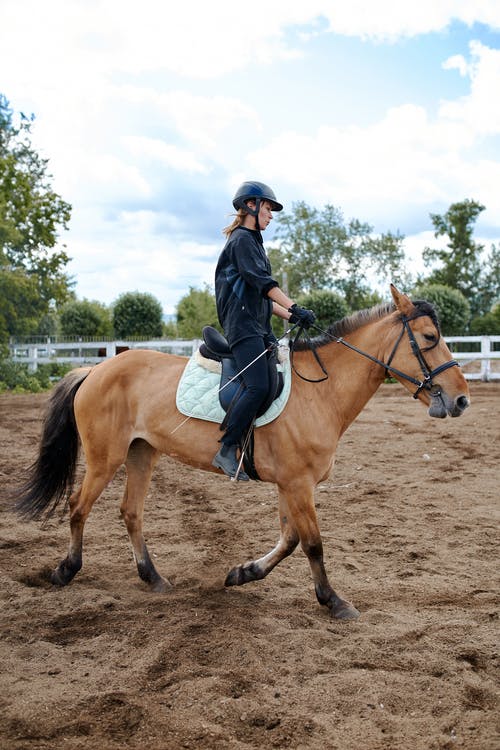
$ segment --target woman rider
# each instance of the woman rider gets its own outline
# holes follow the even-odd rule
[[[297,305],[280,289],[277,281],[273,278],[270,263],[264,248],[262,234],[273,218],[272,213],[283,209],[271,188],[261,182],[247,181],[239,187],[233,200],[233,205],[237,213],[232,223],[222,231],[228,238],[219,258],[215,273],[215,291],[218,317],[233,354],[238,371],[242,371],[245,388],[231,411],[220,449],[213,459],[213,465],[232,477],[236,476],[239,462],[237,451],[241,446],[243,434],[251,425],[268,392],[269,382],[267,358],[263,353],[278,342],[271,329],[272,313],[292,323],[298,323],[307,328],[316,320],[314,313]],[[246,482],[249,478],[241,469],[237,478]]]

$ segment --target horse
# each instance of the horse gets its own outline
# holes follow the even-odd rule
[[[316,597],[334,619],[353,620],[360,614],[354,605],[337,594],[329,582],[324,562],[323,546],[314,505],[314,488],[330,476],[339,439],[389,374],[427,407],[431,418],[459,417],[469,405],[469,389],[442,336],[434,307],[425,301],[413,301],[391,284],[392,300],[342,319],[309,341],[302,340],[294,348],[291,393],[285,409],[277,419],[255,430],[254,461],[260,480],[277,484],[280,532],[276,546],[262,557],[232,567],[225,580],[225,586],[236,586],[263,579],[300,544],[310,564]],[[162,453],[193,467],[221,473],[211,465],[220,435],[218,424],[194,418],[186,420],[176,407],[176,389],[187,358],[148,350],[131,350],[91,367],[73,370],[54,386],[44,421],[38,455],[17,495],[16,511],[26,518],[50,516],[63,498],[69,506],[70,541],[68,553],[52,573],[51,582],[58,587],[68,584],[82,567],[82,541],[84,525],[92,507],[121,465],[126,466],[126,485],[120,508],[132,545],[139,577],[155,592],[165,592],[171,583],[160,575],[150,557],[142,532],[145,497],[153,469]],[[87,460],[82,482],[72,492],[80,443]],[[318,361],[328,377],[317,378]]]

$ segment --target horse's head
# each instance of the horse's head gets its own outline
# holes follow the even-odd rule
[[[439,418],[460,416],[469,405],[469,391],[467,383],[440,332],[437,317],[433,307],[427,302],[413,302],[391,284],[391,291],[401,328],[393,337],[392,350],[388,360],[391,374],[411,392],[429,407],[428,411],[430,416]]]

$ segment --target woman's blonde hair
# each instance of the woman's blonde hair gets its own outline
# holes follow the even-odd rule
[[[240,207],[235,215],[234,213],[234,218],[231,224],[227,226],[222,230],[224,235],[229,237],[233,231],[237,228],[242,225],[243,222],[246,215],[249,213]]]

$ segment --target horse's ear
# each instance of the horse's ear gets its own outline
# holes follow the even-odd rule
[[[393,300],[398,310],[405,315],[408,316],[414,311],[414,306],[410,299],[406,294],[402,293],[391,283],[390,287]]]

